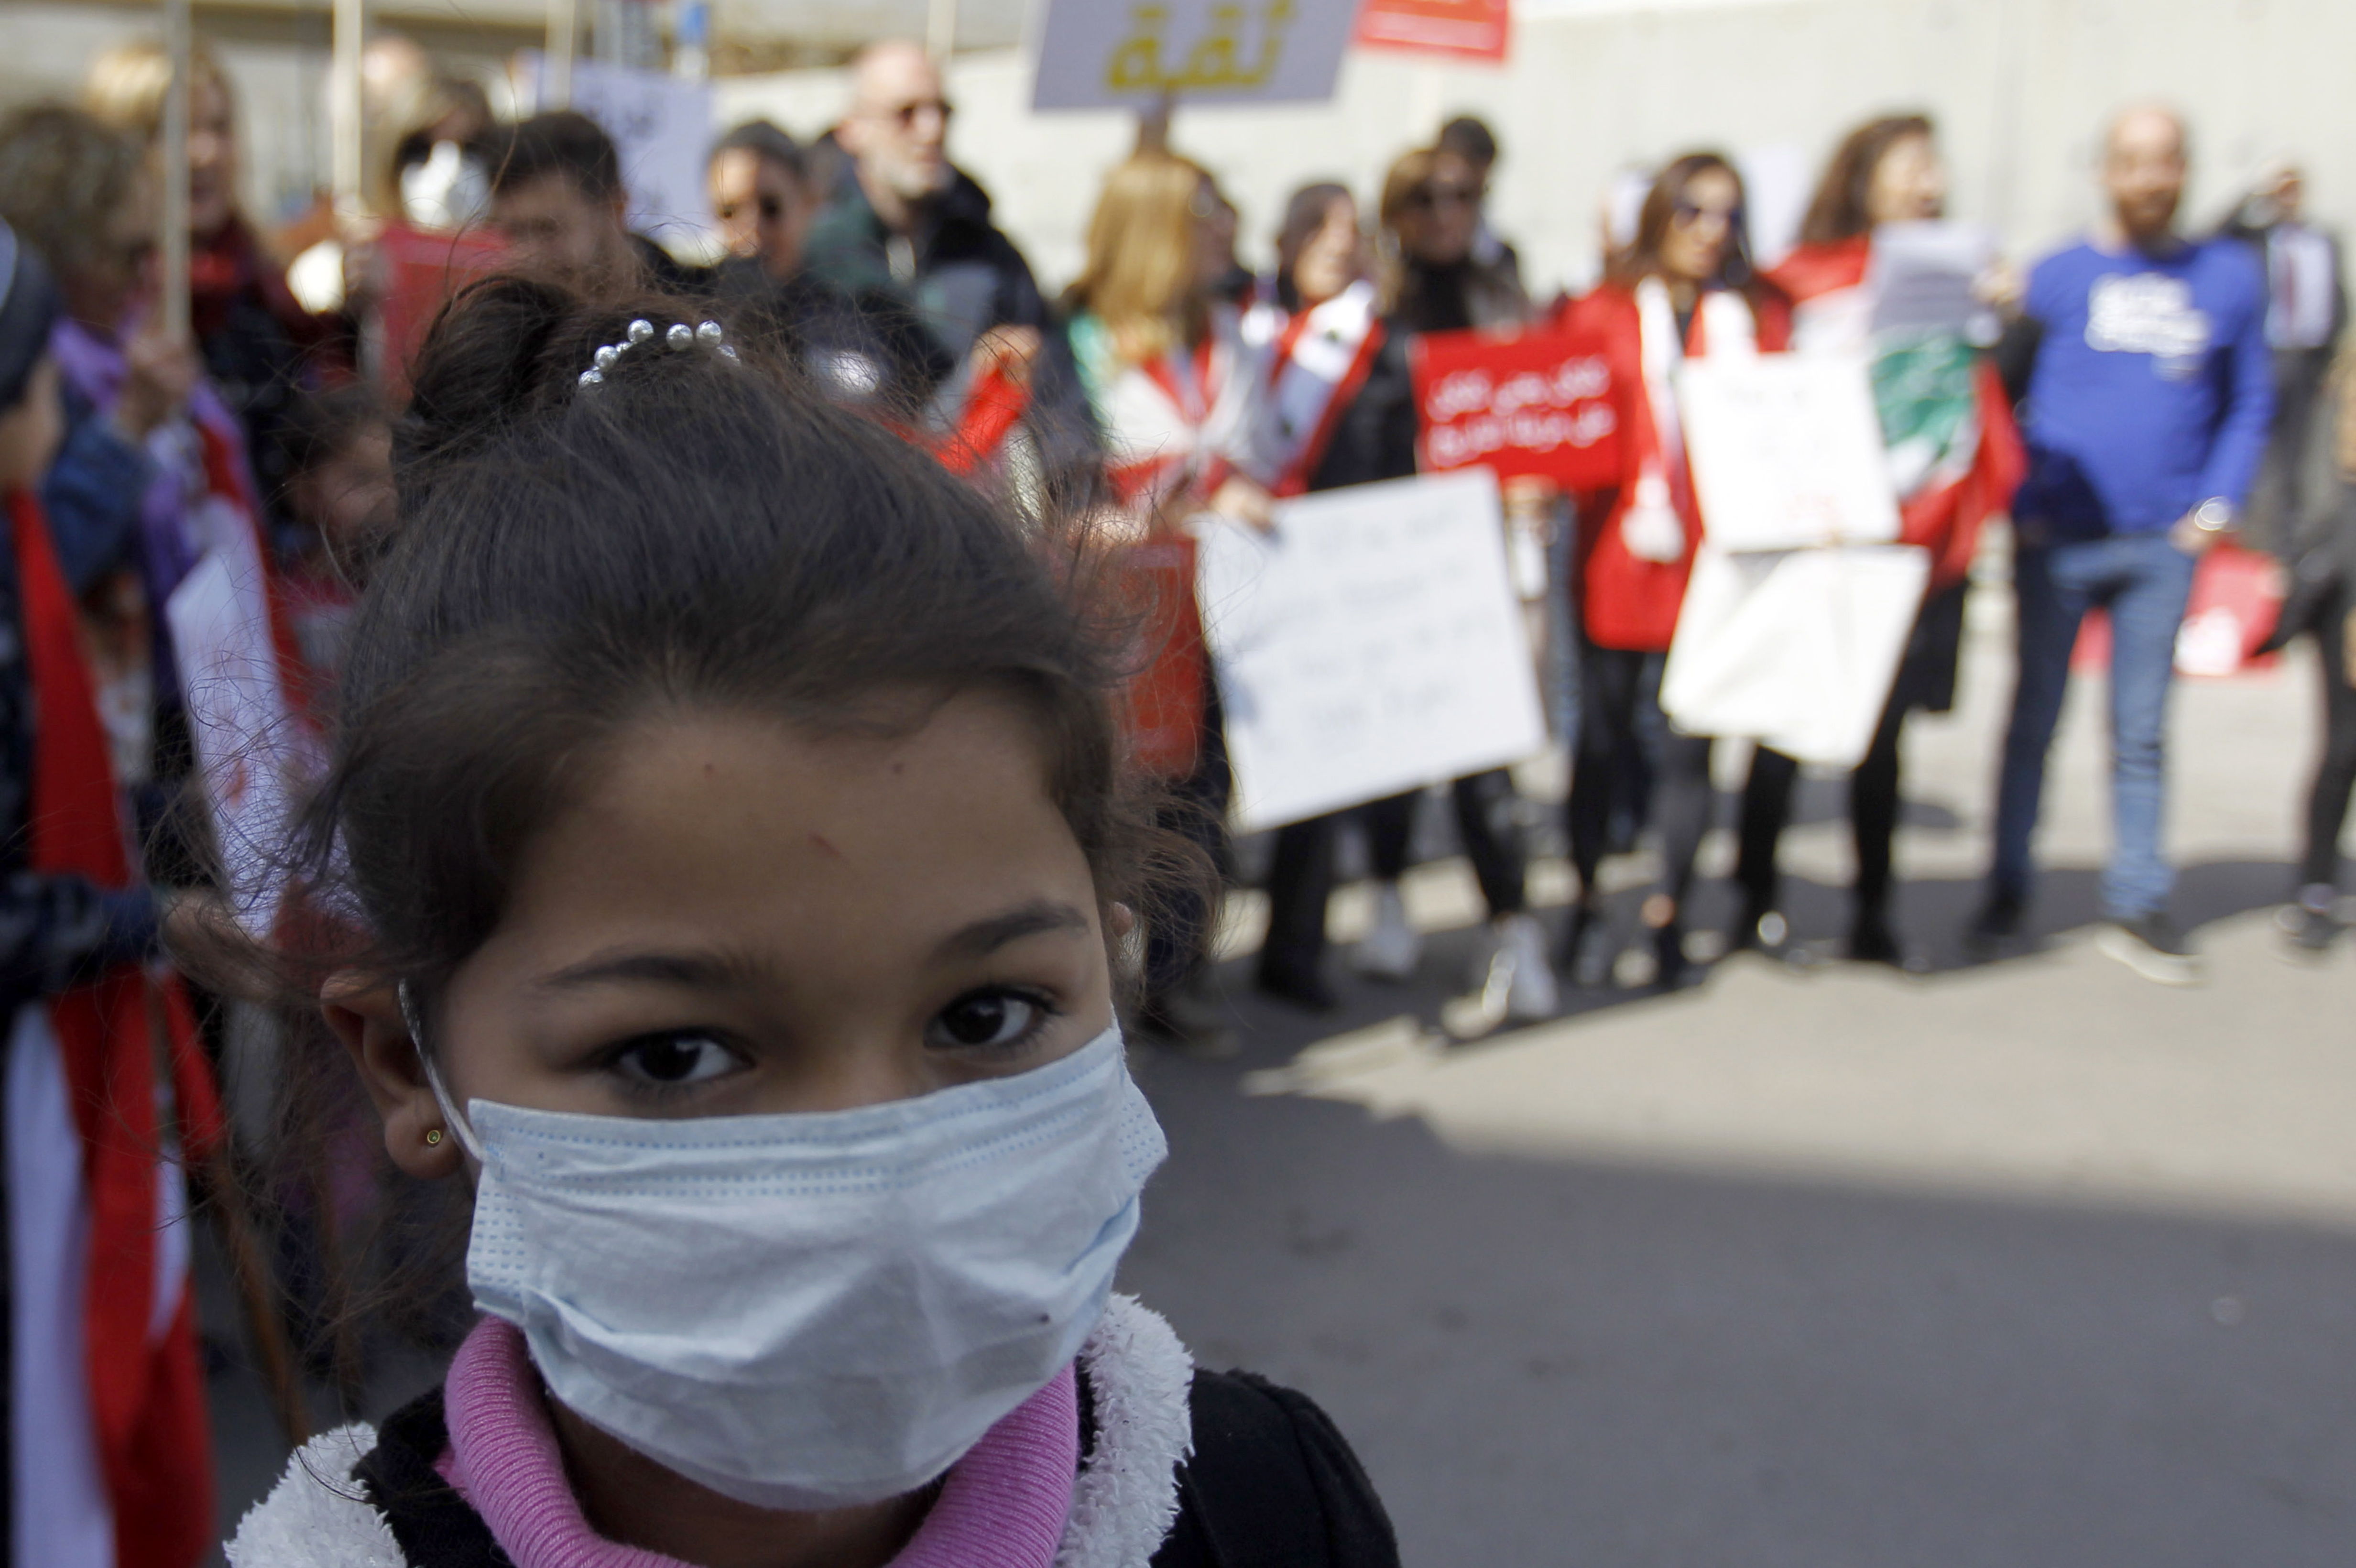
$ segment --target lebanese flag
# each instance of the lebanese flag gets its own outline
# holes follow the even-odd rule
[[[177,981],[125,962],[29,1008],[15,1021],[9,1055],[8,1200],[14,1254],[50,1239],[49,1259],[84,1258],[79,1279],[56,1267],[15,1282],[12,1358],[21,1374],[11,1392],[16,1479],[42,1488],[15,1497],[16,1545],[43,1549],[42,1568],[191,1568],[215,1546],[211,1450],[188,1268],[187,1199],[180,1164],[211,1158],[225,1133],[220,1109],[187,999]],[[29,804],[29,869],[37,874],[77,874],[107,890],[134,885],[129,837],[78,635],[75,604],[56,560],[47,522],[32,496],[7,496],[30,685],[37,720]],[[34,1165],[24,1140],[57,1157]],[[50,1343],[25,1342],[28,1324]]]
[[[1974,375],[1978,440],[1969,463],[1935,468],[1914,492],[1901,497],[1901,542],[1923,547],[1932,553],[1931,588],[1933,592],[1965,579],[1986,520],[2005,509],[2026,472],[2026,454],[2012,411],[1992,361],[1983,355]],[[1852,340],[1862,347],[1872,306],[1864,287],[1871,253],[1869,235],[1846,240],[1798,247],[1768,274],[1794,301],[1794,347],[1804,352],[1819,342]]]

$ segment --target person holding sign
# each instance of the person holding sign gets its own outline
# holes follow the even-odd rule
[[[1874,231],[1886,223],[1930,223],[1943,215],[1946,181],[1929,119],[1919,114],[1877,118],[1847,135],[1826,167],[1803,222],[1800,245],[1770,274],[1794,302],[1794,347],[1802,352],[1871,354],[1877,405],[1901,498],[1901,542],[1931,551],[1931,583],[1870,747],[1849,778],[1849,806],[1858,867],[1848,953],[1852,959],[1903,965],[1907,959],[1889,916],[1893,842],[1900,805],[1901,729],[1910,709],[1946,712],[1953,707],[1968,572],[1984,522],[2007,506],[2023,468],[2019,434],[1994,367],[1965,336],[1965,324],[1874,331]],[[1762,743],[1755,752],[1743,802],[1737,880],[1744,899],[1734,944],[1779,950],[1790,934],[1780,907],[1776,851],[1800,766],[1794,758]]]
[[[1215,187],[1199,165],[1167,152],[1143,152],[1111,171],[1091,221],[1086,266],[1066,294],[1070,338],[1083,386],[1104,442],[1107,474],[1126,528],[1141,541],[1185,540],[1187,527],[1203,513],[1264,528],[1269,523],[1271,470],[1258,442],[1266,394],[1266,357],[1246,339],[1237,310],[1214,293],[1226,261],[1215,228]],[[1237,1044],[1207,985],[1208,907],[1189,906],[1148,934],[1146,997],[1138,1019],[1149,1033],[1201,1054],[1230,1054]],[[1200,735],[1191,768],[1173,785],[1185,808],[1173,812],[1169,826],[1190,832],[1216,860],[1226,859],[1224,816],[1233,788],[1216,706],[1200,646],[1196,611],[1190,602],[1183,613],[1186,687],[1201,693]]]
[[[1380,207],[1386,262],[1376,305],[1380,318],[1357,346],[1328,405],[1313,464],[1294,463],[1309,491],[1322,491],[1405,477],[1417,473],[1418,411],[1409,346],[1417,334],[1522,325],[1530,315],[1527,298],[1509,273],[1472,255],[1482,188],[1476,170],[1459,154],[1430,149],[1409,152],[1387,175]],[[1527,910],[1526,853],[1515,821],[1518,805],[1509,772],[1496,768],[1453,781],[1451,790],[1460,836],[1490,915],[1490,939],[1474,978],[1482,1028],[1550,1016],[1559,997],[1542,929]],[[1408,867],[1417,793],[1376,800],[1363,809],[1376,888],[1376,924],[1357,954],[1359,969],[1378,978],[1404,979],[1420,960],[1420,938],[1408,920],[1398,884]],[[1313,964],[1323,940],[1324,893],[1331,881],[1330,842],[1303,856],[1320,869],[1278,883],[1283,901],[1271,912],[1272,952],[1263,955],[1262,983],[1318,981]],[[1322,309],[1341,315],[1347,293]],[[1279,418],[1289,393],[1278,390]]]
[[[1561,311],[1561,327],[1601,335],[1628,407],[1621,422],[1622,476],[1617,485],[1579,495],[1576,607],[1582,638],[1580,722],[1567,817],[1580,892],[1564,950],[1579,984],[1600,985],[1613,970],[1618,949],[1604,923],[1596,881],[1615,811],[1636,806],[1621,795],[1645,771],[1633,766],[1649,734],[1661,737],[1651,763],[1650,816],[1662,838],[1662,879],[1639,910],[1659,985],[1674,987],[1691,977],[1684,949],[1684,903],[1713,801],[1709,738],[1674,733],[1658,706],[1661,676],[1704,524],[1695,497],[1673,386],[1677,367],[1687,356],[1750,354],[1787,348],[1792,317],[1786,296],[1750,263],[1741,178],[1722,155],[1699,151],[1671,162],[1647,192],[1631,243],[1612,256],[1601,284]]]
[[[2165,715],[2178,639],[2198,559],[2233,529],[2266,441],[2274,397],[2263,278],[2248,250],[2234,240],[2186,240],[2174,223],[2188,172],[2184,126],[2172,111],[2147,105],[2120,113],[2108,129],[2100,169],[2111,209],[2090,239],[2046,258],[2032,272],[2024,301],[2024,333],[2035,340],[2023,421],[2030,468],[2015,504],[2019,678],[2004,748],[1987,898],[1970,932],[1980,952],[1997,952],[2022,931],[2033,869],[2032,845],[2047,763],[2081,624],[2089,609],[2106,608],[2111,621],[2112,783],[2115,847],[2101,886],[2108,923],[2097,938],[2103,951],[2159,983],[2196,984],[2201,969],[2167,911],[2175,879],[2163,852]]]

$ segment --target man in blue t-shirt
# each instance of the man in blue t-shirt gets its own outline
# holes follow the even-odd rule
[[[2089,608],[2107,608],[2111,622],[2114,850],[2101,884],[2107,919],[2101,947],[2153,979],[2193,984],[2200,970],[2167,912],[2174,876],[2162,853],[2164,724],[2177,636],[2198,557],[2232,528],[2266,440],[2272,400],[2263,281],[2245,246],[2228,240],[2188,241],[2173,226],[2186,176],[2185,132],[2173,112],[2146,106],[2121,113],[2108,130],[2100,169],[2111,212],[2088,240],[2040,261],[2029,281],[2022,311],[2036,345],[2022,420],[2030,470],[2014,502],[2019,672],[2003,757],[1988,897],[1972,929],[1976,945],[1989,952],[2021,931],[2045,767],[2081,621]]]

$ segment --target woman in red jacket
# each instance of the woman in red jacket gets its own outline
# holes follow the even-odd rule
[[[1874,380],[1901,506],[1901,539],[1932,552],[1931,583],[1868,754],[1850,775],[1849,807],[1858,867],[1848,953],[1853,959],[1907,966],[1910,961],[1889,919],[1892,844],[1900,804],[1900,736],[1905,715],[1915,707],[1942,713],[1953,708],[1968,571],[1985,519],[2006,507],[2025,469],[2020,442],[1993,364],[1957,335],[1922,335],[1877,342],[1869,332],[1871,303],[1864,285],[1875,228],[1882,223],[1930,220],[1943,214],[1945,181],[1928,118],[1906,114],[1870,121],[1845,139],[1828,165],[1802,225],[1801,244],[1771,275],[1795,303],[1794,349],[1877,355]],[[1791,931],[1778,906],[1777,840],[1788,818],[1798,763],[1764,745],[1756,751],[1744,798],[1737,880],[1745,897],[1736,944],[1783,949]]]
[[[1658,708],[1659,681],[1704,523],[1696,502],[1671,381],[1684,357],[1781,350],[1788,346],[1791,311],[1781,292],[1751,268],[1741,180],[1727,158],[1707,151],[1678,157],[1661,173],[1642,206],[1634,240],[1611,259],[1601,285],[1563,309],[1561,325],[1603,336],[1623,400],[1622,478],[1615,487],[1580,495],[1575,604],[1580,626],[1581,712],[1568,826],[1580,890],[1566,949],[1577,984],[1599,985],[1612,970],[1617,944],[1608,939],[1595,884],[1616,807],[1644,808],[1629,795],[1649,793],[1650,816],[1662,838],[1662,879],[1640,908],[1661,985],[1672,987],[1688,979],[1682,912],[1697,850],[1711,815],[1710,739],[1673,732]],[[1649,735],[1659,736],[1655,755],[1641,753]]]

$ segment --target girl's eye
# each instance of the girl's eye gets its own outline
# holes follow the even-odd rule
[[[937,1049],[969,1051],[1004,1049],[1024,1043],[1037,1029],[1052,1011],[1044,1003],[1010,990],[987,990],[968,994],[940,1011],[927,1030],[927,1044]]]
[[[613,1066],[623,1077],[643,1086],[669,1088],[699,1083],[728,1074],[745,1066],[743,1057],[712,1036],[688,1032],[650,1035],[628,1043],[613,1059]]]

